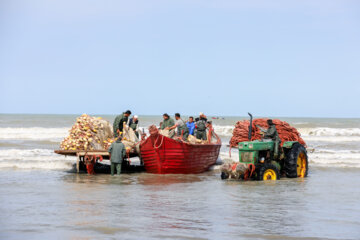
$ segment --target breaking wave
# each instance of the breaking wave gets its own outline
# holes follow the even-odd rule
[[[44,140],[58,140],[63,138],[67,136],[70,127],[58,128],[51,128],[33,127],[31,128],[0,128],[0,139],[27,139]],[[324,136],[333,137],[360,137],[360,128],[299,128],[298,130],[303,137],[326,137]],[[214,129],[216,133],[220,136],[232,136],[234,126],[228,125],[223,126],[219,125],[214,125]],[[144,129],[147,130],[147,128]]]
[[[47,149],[33,149],[29,150],[19,149],[7,149],[5,150],[0,150],[0,168],[7,168],[30,169],[53,169],[62,170],[71,169],[74,162],[76,162],[76,157],[65,157],[54,153],[53,150]]]
[[[326,128],[322,127],[324,128],[298,128],[298,130],[304,138],[305,137],[360,137],[360,128]],[[214,125],[214,129],[216,133],[220,136],[232,136],[232,131],[233,133],[234,126],[227,125],[227,126]]]
[[[360,151],[354,150],[316,150],[312,153],[308,153],[310,167],[312,165],[328,167],[351,167],[360,168]]]
[[[62,139],[68,135],[68,131],[70,127],[54,128],[30,127],[32,128],[0,128],[0,138],[1,142],[0,147],[5,148],[0,150],[0,168],[38,169],[71,169],[76,160],[74,157],[66,157],[55,154],[50,148],[51,143],[59,143]],[[300,128],[298,129],[304,139],[310,148],[315,148],[315,152],[309,154],[310,166],[345,167],[353,167],[360,168],[360,149],[354,148],[360,141],[360,128],[333,128],[319,127],[317,128]],[[223,145],[219,157],[224,161],[238,161],[238,154],[236,150],[232,152],[231,159],[228,154],[228,148],[226,147],[228,140],[232,135],[234,126],[228,125],[223,126],[219,125],[214,125],[215,132],[223,139]],[[25,149],[22,147],[23,141],[36,141],[37,146],[33,149]],[[344,142],[341,148],[337,150],[339,142]],[[323,149],[316,149],[317,145]],[[346,150],[347,147],[354,150]],[[48,149],[41,149],[42,146]]]
[[[233,132],[234,126],[226,126],[214,125],[214,129],[215,133],[219,135],[220,136],[227,136],[231,137]]]
[[[352,141],[360,142],[360,128],[298,128],[298,130],[305,141],[318,142],[354,142]],[[234,126],[225,126],[215,125],[214,128],[215,132],[221,137],[231,137],[233,132]]]
[[[57,142],[61,141],[64,138],[68,135],[68,132],[70,128],[49,128],[34,127],[30,128],[0,128],[0,139],[23,140],[49,140]]]
[[[336,136],[334,137],[343,136],[347,136],[345,137],[351,136],[355,136],[360,137],[360,128],[299,128],[298,131],[304,136]]]

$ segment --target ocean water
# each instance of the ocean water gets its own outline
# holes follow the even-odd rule
[[[124,174],[118,178],[99,174],[94,176],[72,173],[75,158],[56,155],[53,151],[58,148],[60,142],[68,133],[77,116],[73,115],[32,115],[0,114],[0,239],[98,239],[229,239],[360,239],[360,133],[360,119],[281,118],[297,128],[309,147],[309,177],[305,179],[284,179],[274,182],[248,182],[220,181],[218,167],[200,175],[180,175]],[[215,130],[222,140],[220,159],[224,161],[230,160],[228,144],[236,121],[246,119],[245,117],[224,117],[224,119],[213,119]],[[147,127],[152,124],[158,124],[161,120],[161,116],[140,116],[140,127],[147,131]],[[237,151],[233,148],[231,160],[238,160]],[[101,116],[112,123],[115,116]]]

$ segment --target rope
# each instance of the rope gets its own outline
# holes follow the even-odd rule
[[[255,165],[251,163],[249,165],[248,163],[248,168],[244,174],[244,180],[248,180],[253,174],[255,170]]]
[[[127,156],[129,164],[131,164],[130,156],[130,152],[127,152]]]
[[[211,143],[212,133],[213,129],[211,125],[209,128],[209,130],[207,136],[208,143]]]
[[[153,147],[155,148],[153,149],[157,149],[161,147],[163,143],[164,136],[162,135],[161,134],[162,138],[160,145],[156,147],[156,145],[155,147],[156,143],[158,140],[160,133],[154,143]]]

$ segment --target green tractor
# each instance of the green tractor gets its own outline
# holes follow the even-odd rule
[[[284,142],[282,146],[279,149],[279,154],[274,154],[275,147],[279,145],[270,139],[265,139],[259,140],[245,142],[241,142],[238,144],[239,154],[239,163],[243,165],[245,170],[237,176],[242,179],[251,170],[250,177],[256,180],[279,180],[281,175],[290,178],[294,178],[298,177],[302,178],[307,176],[308,172],[308,162],[307,151],[303,145],[296,141],[290,141]],[[252,124],[252,116],[249,112],[250,119],[249,132],[249,140],[251,140]],[[221,178],[225,179],[229,178],[229,173],[222,170]]]

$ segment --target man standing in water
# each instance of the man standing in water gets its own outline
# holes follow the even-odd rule
[[[122,140],[121,136],[119,137],[118,137],[116,141],[112,143],[108,150],[108,151],[110,155],[111,169],[111,173],[112,177],[114,174],[115,168],[117,172],[117,175],[120,175],[121,171],[121,168],[123,159],[126,155],[126,149],[124,145],[121,141]]]
[[[276,127],[272,120],[273,119],[268,119],[267,122],[269,127],[265,133],[264,134],[264,139],[271,139],[273,140],[275,144],[274,151],[274,157],[277,158],[278,156],[279,144],[281,141],[278,134]]]
[[[187,126],[183,120],[181,118],[179,113],[175,113],[175,117],[176,121],[174,125],[165,129],[167,129],[171,130],[177,128],[177,134],[179,138],[182,135],[183,140],[186,141],[189,135],[189,131]]]
[[[119,136],[119,133],[123,131],[123,125],[124,121],[126,124],[128,120],[128,118],[131,114],[131,112],[132,111],[128,110],[127,111],[116,117],[113,124],[113,130],[114,136],[115,138]]]

